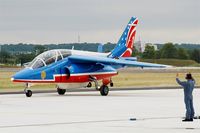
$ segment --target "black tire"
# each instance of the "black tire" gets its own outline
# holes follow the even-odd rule
[[[88,88],[92,87],[92,83],[90,81],[87,86]]]
[[[111,82],[110,85],[110,87],[113,87],[114,85],[115,84]]]
[[[59,95],[64,95],[66,91],[67,90],[63,89],[57,88],[57,91]]]
[[[31,97],[32,95],[32,91],[31,90],[27,90],[26,93],[25,93],[27,97]]]
[[[104,85],[103,84],[100,88],[100,92],[102,96],[107,96],[109,92],[109,90],[108,86]]]

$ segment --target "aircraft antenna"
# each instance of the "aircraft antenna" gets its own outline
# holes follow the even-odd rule
[[[78,33],[78,43],[80,43],[80,35]]]

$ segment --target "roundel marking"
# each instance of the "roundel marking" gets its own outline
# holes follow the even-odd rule
[[[46,77],[46,73],[47,72],[43,71],[41,73],[41,79],[45,79]]]

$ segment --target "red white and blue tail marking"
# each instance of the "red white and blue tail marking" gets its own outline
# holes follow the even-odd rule
[[[114,48],[109,56],[109,57],[113,58],[120,57],[130,57],[132,54],[134,41],[136,33],[136,27],[138,23],[138,18],[136,18],[132,17],[129,22],[123,33],[118,42],[115,48]]]

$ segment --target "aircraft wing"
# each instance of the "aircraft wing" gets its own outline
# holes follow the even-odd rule
[[[169,67],[171,66],[159,64],[149,63],[142,62],[136,61],[132,61],[121,59],[116,59],[105,57],[98,57],[84,56],[72,55],[67,58],[72,62],[77,63],[99,63],[111,65],[122,65],[126,66],[141,67],[157,67],[162,68]]]

